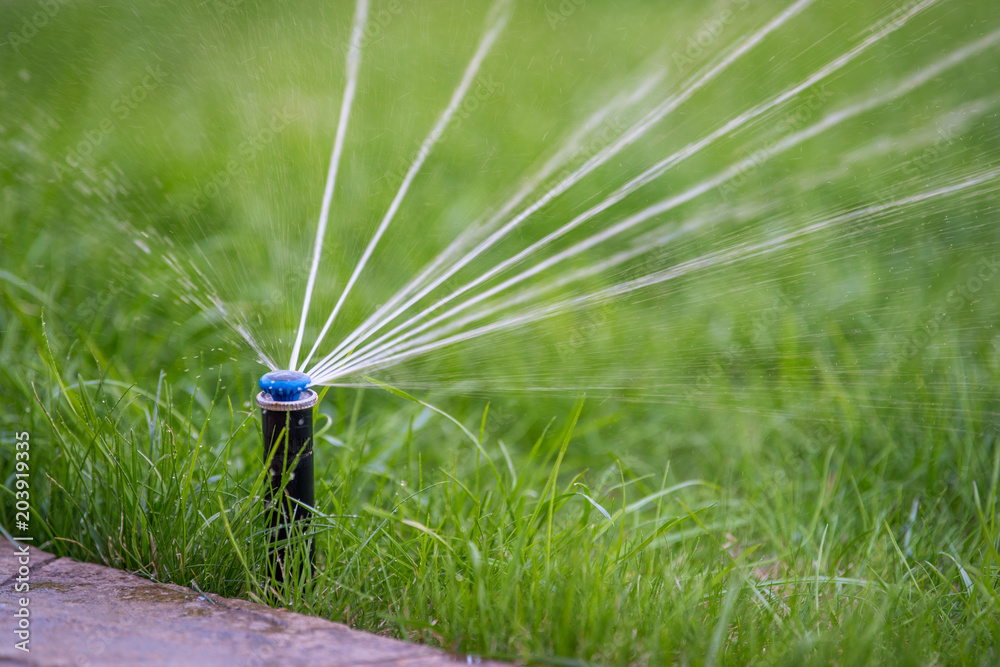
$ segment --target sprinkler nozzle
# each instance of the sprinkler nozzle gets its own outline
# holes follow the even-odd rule
[[[256,401],[262,412],[264,451],[264,463],[269,466],[269,482],[265,498],[271,505],[268,522],[271,529],[270,563],[279,581],[286,577],[289,564],[286,560],[287,548],[283,543],[294,535],[307,535],[311,509],[314,505],[313,420],[312,409],[319,400],[317,393],[307,387],[312,380],[305,373],[285,370],[266,373],[258,382],[262,391],[257,395]],[[313,548],[310,544],[309,557],[311,562]]]
[[[259,386],[262,391],[270,395],[274,401],[283,402],[297,401],[306,393],[311,382],[311,378],[304,373],[292,370],[279,370],[265,373],[259,381]]]

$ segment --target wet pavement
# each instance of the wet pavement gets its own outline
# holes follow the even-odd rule
[[[337,623],[245,601],[204,595],[194,590],[170,584],[159,584],[120,570],[58,557],[30,547],[24,554],[20,547],[0,536],[0,664],[48,666],[131,665],[267,666],[274,665],[405,665],[425,667],[465,664],[501,665],[468,657],[456,657],[435,649],[356,631]],[[28,560],[29,574],[20,568]]]

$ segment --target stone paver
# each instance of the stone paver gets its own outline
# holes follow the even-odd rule
[[[479,664],[501,667],[499,663],[456,658],[438,650],[356,631],[337,623],[244,601],[204,595],[181,586],[161,584],[112,568],[60,558],[35,549],[30,549],[30,653],[15,648],[19,598],[27,594],[14,591],[19,567],[17,547],[0,536],[0,663],[42,666],[129,665],[269,666],[274,665],[399,665],[427,667]]]

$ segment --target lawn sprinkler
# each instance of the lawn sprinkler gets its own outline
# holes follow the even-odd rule
[[[313,423],[312,408],[320,401],[317,393],[309,388],[311,378],[302,372],[283,370],[266,373],[259,381],[261,391],[255,399],[262,412],[264,463],[269,466],[269,477],[265,499],[268,507],[269,549],[269,568],[273,569],[279,581],[283,581],[289,564],[285,560],[289,538],[308,534],[309,519],[314,502]],[[312,566],[314,545],[309,544],[309,570]]]

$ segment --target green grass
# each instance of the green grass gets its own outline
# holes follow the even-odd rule
[[[793,249],[686,276],[644,298],[547,322],[492,343],[374,376],[392,386],[329,389],[317,409],[317,577],[282,586],[265,575],[260,428],[251,400],[261,368],[231,336],[219,314],[198,308],[159,255],[206,259],[215,288],[249,318],[269,349],[288,351],[303,287],[298,275],[309,246],[342,85],[342,47],[351,12],[253,3],[103,5],[66,3],[24,44],[3,46],[0,135],[0,526],[13,531],[15,431],[31,433],[31,533],[42,548],[211,592],[259,600],[461,653],[552,664],[993,664],[1000,630],[1000,338],[1000,282],[990,269],[1000,246],[994,190],[815,235]],[[691,7],[662,10],[639,1],[606,6],[586,2],[552,25],[543,5],[520,6],[505,43],[483,72],[504,84],[450,134],[422,178],[345,320],[365,315],[471,217],[496,204],[529,165],[652,54],[675,51],[716,13]],[[747,175],[735,197],[776,204],[769,213],[687,238],[647,261],[663,267],[769,235],[780,216],[801,221],[938,186],[949,178],[999,164],[995,111],[971,115],[955,136],[940,133],[944,113],[995,94],[996,51]],[[405,4],[369,46],[337,209],[342,212],[325,251],[333,278],[342,281],[396,188],[393,178],[439,112],[476,40],[482,8]],[[781,39],[766,43],[661,130],[545,212],[528,236],[544,232],[656,158],[685,144],[836,56],[887,8],[826,3]],[[876,50],[875,57],[829,81],[823,111],[840,108],[1000,25],[991,3],[946,3]],[[622,207],[627,213],[724,168],[785,126],[819,118],[802,105],[727,139]],[[695,59],[701,65],[776,10],[751,4]],[[892,146],[813,186],[799,179],[837,168],[843,155],[876,145],[883,136]],[[142,84],[149,65],[164,74],[122,119],[116,104]],[[567,390],[555,394],[505,390],[528,373]],[[0,9],[0,24],[21,26],[32,14],[14,6]],[[293,119],[268,141],[261,133],[277,112]],[[218,178],[236,158],[239,175],[226,185]],[[317,295],[317,313],[337,298],[333,290]],[[478,381],[468,389],[449,390],[450,379]],[[713,191],[706,207],[732,196]]]

